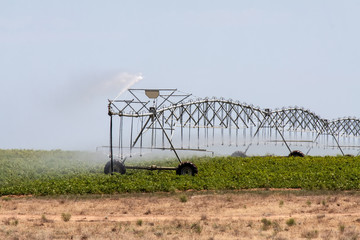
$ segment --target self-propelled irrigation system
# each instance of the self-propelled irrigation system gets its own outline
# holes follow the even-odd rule
[[[303,156],[311,151],[316,146],[335,149],[344,156],[346,150],[358,151],[360,147],[360,120],[353,117],[331,120],[323,119],[309,110],[296,107],[285,108],[273,110],[264,109],[236,101],[219,98],[204,98],[192,99],[190,94],[180,92],[176,89],[128,89],[129,98],[120,100],[108,100],[108,114],[110,118],[110,139],[109,154],[110,160],[105,164],[104,173],[118,172],[124,174],[126,169],[173,170],[180,175],[195,175],[199,171],[194,163],[180,160],[179,151],[195,151],[208,152],[211,147],[216,145],[241,146],[248,146],[263,144],[281,145],[289,151],[289,156]],[[180,164],[176,167],[145,166],[133,166],[125,164],[126,159],[135,155],[142,156],[145,150],[172,150]],[[299,150],[291,149],[295,145]]]

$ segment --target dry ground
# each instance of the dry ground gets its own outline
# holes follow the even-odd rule
[[[70,197],[62,196],[54,198],[16,197],[2,197],[0,201],[0,239],[279,239],[360,239],[360,192],[319,193],[296,191],[265,191],[243,191],[219,193],[209,192],[202,192],[142,194],[130,194],[107,196],[96,196]]]

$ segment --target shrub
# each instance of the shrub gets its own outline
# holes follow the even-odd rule
[[[143,222],[143,220],[139,219],[138,221],[137,219],[136,225],[141,226],[142,226]]]
[[[295,224],[295,220],[292,218],[290,218],[290,219],[286,221],[286,223],[290,228],[290,226],[294,226]]]
[[[271,221],[265,218],[264,217],[261,221],[261,222],[263,225],[262,226],[262,230],[268,230],[270,227],[272,223]]]
[[[62,213],[62,219],[64,222],[68,222],[70,220],[71,216],[71,214],[67,213]]]
[[[191,225],[191,229],[196,233],[200,234],[202,231],[202,229],[199,223],[194,223]]]
[[[181,195],[180,198],[180,202],[183,202],[184,203],[188,201],[188,199],[186,195]]]
[[[313,239],[313,238],[317,238],[319,234],[318,231],[319,230],[310,230],[312,231],[303,232],[301,235],[302,238]]]

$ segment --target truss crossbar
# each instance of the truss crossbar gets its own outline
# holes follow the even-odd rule
[[[181,93],[174,89],[159,89],[159,96],[155,99],[146,98],[143,93],[145,89],[128,89],[133,99],[109,101],[108,112],[110,116],[118,116],[122,118],[137,118],[141,123],[141,128],[134,129],[137,125],[131,125],[130,130],[134,132],[135,138],[131,145],[132,148],[143,146],[143,137],[150,129],[152,142],[156,144],[157,140],[162,139],[162,148],[171,149],[176,153],[176,149],[172,142],[176,131],[181,133],[180,141],[185,141],[185,134],[188,134],[187,138],[190,146],[192,137],[196,136],[198,140],[203,137],[208,146],[209,138],[215,133],[209,134],[210,129],[229,129],[227,134],[230,138],[229,145],[233,144],[231,138],[236,137],[236,145],[241,137],[238,130],[242,128],[243,138],[252,143],[256,137],[260,137],[267,138],[267,142],[279,143],[277,137],[279,135],[290,151],[292,151],[286,140],[290,143],[314,143],[327,140],[327,146],[337,146],[342,151],[341,146],[351,146],[355,144],[341,143],[340,137],[345,138],[348,142],[360,139],[360,119],[354,118],[344,118],[329,121],[320,117],[311,111],[296,107],[272,110],[264,109],[236,101],[220,98],[188,99],[192,95]],[[198,128],[196,135],[182,130],[186,128]],[[305,133],[312,133],[313,138],[303,139],[295,139],[310,135]],[[165,147],[164,139],[168,140],[169,147]],[[232,134],[231,129],[236,129],[236,134]],[[123,134],[124,129],[120,129],[119,134]],[[221,130],[221,137],[225,133]],[[330,136],[330,142],[326,136]],[[123,128],[130,128],[125,126]]]

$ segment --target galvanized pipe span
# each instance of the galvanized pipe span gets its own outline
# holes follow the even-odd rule
[[[286,146],[291,153],[294,144],[309,145],[306,150],[307,154],[315,146],[320,145],[326,147],[336,148],[344,155],[343,149],[360,149],[360,119],[354,118],[343,118],[332,120],[324,119],[309,110],[296,107],[285,108],[273,110],[257,107],[236,101],[217,98],[191,99],[191,94],[182,93],[174,89],[129,89],[130,98],[121,100],[109,100],[108,110],[109,116],[118,116],[120,120],[118,131],[119,138],[130,138],[118,145],[112,143],[110,148],[120,148],[130,150],[130,157],[133,149],[172,149],[181,163],[177,150],[205,150],[211,145],[245,145],[258,144],[262,142],[275,144],[280,143]]]

